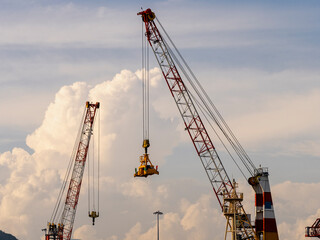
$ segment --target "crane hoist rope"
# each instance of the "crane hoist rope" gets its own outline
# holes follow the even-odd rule
[[[244,149],[234,134],[213,102],[185,60],[178,49],[157,17],[155,19],[159,25],[172,46],[175,53],[165,39],[162,39],[165,43],[168,50],[172,58],[188,81],[195,94],[193,94],[190,92],[188,87],[186,87],[188,92],[190,93],[193,100],[198,102],[199,105],[205,110],[205,114],[214,121],[220,130],[223,135],[240,159],[252,178],[257,170],[257,169]],[[225,144],[223,143],[221,138],[219,136],[219,139],[224,146],[226,150],[230,153]],[[196,101],[196,95],[199,98]],[[176,56],[175,51],[176,52],[179,57]],[[238,167],[241,172],[243,171]],[[246,181],[248,178],[246,175]],[[180,57],[182,64],[179,59]],[[182,62],[184,65],[183,67]]]
[[[92,144],[90,145],[92,156],[91,158],[89,153],[88,156],[88,174],[87,172],[88,178],[88,216],[93,219],[92,220],[92,225],[95,225],[95,218],[99,217],[99,207],[100,179],[100,127],[100,111],[97,112],[98,122],[98,126],[94,127],[97,123],[95,121],[94,124],[93,129],[95,129],[97,134],[92,135],[97,137],[97,143],[98,141],[97,147],[95,144],[96,138],[92,138]],[[95,156],[96,151],[97,152],[97,156]]]
[[[150,88],[150,84],[149,63],[149,52],[148,43],[145,38],[143,34],[143,23],[142,26],[142,67],[141,71],[142,85],[142,96],[143,116],[143,127],[142,125],[143,133],[143,140],[149,140],[149,129],[150,131],[149,124],[149,106]]]
[[[149,51],[148,42],[144,35],[144,25],[142,22],[142,67],[141,71],[142,85],[142,102],[143,122],[142,120],[143,126],[142,128],[143,132],[143,142],[142,146],[144,149],[144,154],[140,158],[140,166],[135,169],[134,177],[147,177],[151,175],[155,174],[159,175],[158,166],[154,167],[154,166],[150,160],[148,152],[148,148],[150,147],[150,141],[149,137],[150,126],[149,128],[150,122],[149,114],[150,104],[150,82],[149,59]]]

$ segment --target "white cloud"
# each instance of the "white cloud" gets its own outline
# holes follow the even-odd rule
[[[35,153],[30,154],[22,149],[16,148],[10,152],[6,152],[0,155],[0,162],[1,170],[8,170],[8,179],[3,179],[0,191],[1,198],[0,209],[2,218],[1,227],[23,239],[34,239],[41,234],[40,228],[44,227],[50,216],[50,211],[53,207],[61,184],[61,180],[65,173],[68,160],[76,137],[86,100],[101,101],[101,123],[102,135],[101,139],[102,171],[101,184],[110,188],[105,194],[116,193],[117,197],[125,196],[142,197],[146,191],[143,186],[150,190],[165,196],[165,187],[158,187],[153,190],[150,185],[140,180],[133,179],[134,168],[139,165],[139,155],[143,153],[141,146],[142,138],[140,133],[141,111],[141,82],[135,73],[124,70],[111,81],[107,81],[90,88],[87,84],[78,82],[71,85],[62,87],[55,97],[54,102],[49,105],[41,126],[28,136],[26,141],[28,145]],[[159,149],[165,147],[166,151],[159,151],[152,155],[159,159],[164,159],[164,156],[170,153],[178,138],[174,136],[174,126],[165,131],[160,128],[154,128],[155,135],[160,137],[156,142],[160,144]],[[159,80],[159,72],[156,68],[150,75]],[[155,118],[155,126],[163,125],[163,120]],[[169,140],[162,141],[160,136],[171,136]],[[156,87],[156,79],[151,86]],[[19,229],[15,228],[18,224],[22,225]],[[152,146],[151,153],[156,148]],[[85,203],[79,210],[85,208]],[[36,209],[42,209],[40,214]],[[149,202],[153,201],[151,196]],[[87,186],[83,186],[85,191]]]
[[[99,236],[97,232],[92,225],[83,225],[75,231],[73,235],[73,239],[90,240],[94,239],[99,240],[106,240],[106,238]],[[112,240],[116,240],[117,239],[111,238]]]
[[[161,218],[161,237],[169,239],[208,239],[214,235],[214,239],[222,239],[225,227],[225,220],[217,206],[214,193],[207,193],[208,189],[200,187],[203,183],[196,179],[175,179],[163,179],[161,175],[146,179],[133,179],[134,168],[139,165],[139,155],[143,154],[141,127],[141,81],[138,74],[124,69],[110,81],[106,81],[91,87],[84,83],[77,83],[62,87],[56,95],[54,102],[49,105],[41,126],[27,137],[27,143],[34,151],[33,155],[19,148],[0,154],[0,170],[6,172],[7,179],[1,179],[0,192],[0,211],[1,217],[0,224],[4,230],[13,234],[22,239],[39,239],[42,234],[40,230],[45,226],[55,202],[80,122],[84,104],[87,99],[101,102],[101,201],[101,214],[94,227],[88,225],[86,195],[87,187],[83,184],[73,237],[84,240],[88,239],[111,240],[150,239],[156,232],[155,218],[151,213],[159,208],[165,213]],[[272,187],[277,219],[281,237],[285,239],[298,240],[302,234],[304,225],[310,225],[318,208],[315,193],[320,184],[284,182]],[[160,72],[155,68],[150,75],[154,80],[151,90],[155,92],[151,107],[152,115],[151,125],[152,132],[150,152],[153,164],[161,164],[165,162],[166,157],[172,154],[175,147],[186,140],[180,136],[178,115],[170,116],[171,108],[157,108],[155,102],[163,104],[165,98],[160,90],[162,86],[158,84]],[[301,107],[318,99],[318,93],[315,89],[308,97],[293,95],[286,96],[280,101],[270,102],[270,115],[282,114],[281,109],[287,109],[291,113],[295,113],[295,107]],[[246,199],[244,204],[251,213],[254,202],[252,190],[245,183],[241,183]],[[297,229],[289,234],[290,238],[284,237],[291,228]],[[276,102],[280,110],[271,111]],[[306,115],[311,109],[302,109]],[[287,102],[294,103],[291,109]],[[312,120],[309,124],[313,125],[317,123]],[[295,126],[299,125],[301,118]]]
[[[259,107],[261,108],[254,112],[244,114],[233,121],[232,125],[236,126],[238,134],[236,135],[242,136],[243,141],[254,147],[261,147],[264,142],[264,147],[269,146],[276,146],[282,148],[282,151],[289,152],[287,148],[291,148],[291,154],[302,153],[312,155],[319,156],[319,152],[315,147],[320,141],[319,137],[314,133],[320,130],[319,120],[320,116],[316,109],[320,108],[320,92],[319,88],[314,90],[300,94],[296,94],[292,93],[270,96],[265,99]]]
[[[85,108],[84,104],[88,93],[88,88],[86,84],[77,82],[70,86],[62,87],[55,97],[55,102],[50,104],[44,118],[42,125],[33,133],[27,137],[26,142],[29,147],[37,152],[48,150],[55,150],[64,154],[69,154],[76,138],[75,134],[79,127],[79,123],[81,120],[81,115]]]

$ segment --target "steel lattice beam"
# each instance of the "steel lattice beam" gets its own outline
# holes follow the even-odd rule
[[[87,156],[91,135],[92,135],[94,119],[96,114],[96,111],[99,107],[99,103],[92,104],[88,102],[86,103],[87,109],[85,115],[84,122],[82,126],[81,132],[80,139],[77,151],[75,156],[73,169],[69,186],[65,203],[63,212],[61,218],[61,222],[60,222],[63,227],[63,240],[70,240],[71,238],[72,231],[80,192],[83,175]]]

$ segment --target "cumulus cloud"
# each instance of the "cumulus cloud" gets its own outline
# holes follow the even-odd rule
[[[68,86],[62,87],[56,95],[54,102],[50,104],[40,127],[33,133],[27,137],[26,142],[29,147],[37,152],[48,150],[55,150],[64,154],[69,154],[72,146],[75,140],[75,133],[79,127],[79,123],[81,120],[81,115],[84,109],[84,105],[88,91],[88,86],[84,83],[78,83],[73,84],[72,86]]]
[[[188,206],[182,209],[178,209],[174,212],[164,213],[163,217],[160,215],[160,220],[161,238],[168,239],[186,239],[190,240],[195,239],[207,239],[215,235],[214,239],[218,239],[222,238],[223,231],[219,229],[223,229],[224,221],[221,217],[221,212],[216,209],[213,209],[211,205],[212,195],[202,195],[194,204],[185,199],[180,199],[180,202]],[[126,233],[124,240],[133,240],[131,239],[145,240],[153,238],[157,233],[157,226],[155,221],[153,226],[144,232],[143,233],[142,226],[143,224],[139,222]]]
[[[1,153],[0,158],[1,171],[6,171],[7,178],[1,179],[1,199],[0,210],[3,221],[1,224],[3,228],[23,239],[34,239],[41,235],[40,229],[45,226],[50,216],[50,209],[52,209],[67,166],[68,159],[74,144],[84,108],[86,100],[101,101],[101,123],[102,135],[101,139],[102,171],[101,184],[110,188],[108,193],[116,193],[118,198],[127,197],[138,197],[145,196],[147,191],[152,192],[152,187],[140,180],[132,181],[133,169],[139,165],[139,157],[143,152],[141,146],[142,140],[141,127],[141,82],[139,78],[139,72],[135,73],[125,70],[118,74],[110,81],[106,81],[93,87],[91,87],[84,83],[78,82],[71,85],[62,87],[56,95],[54,101],[49,105],[41,126],[28,136],[25,143],[35,152],[31,154],[22,149],[16,148],[9,152]],[[154,142],[161,144],[154,155],[158,159],[163,159],[175,145],[178,140],[174,135],[175,127],[168,126],[167,131],[159,130],[166,120],[155,117],[154,126],[154,135],[160,138]],[[150,72],[152,82],[151,87],[156,87],[159,76],[159,70],[155,69]],[[165,195],[165,187],[158,186],[154,191]],[[166,151],[159,151],[160,147],[165,147]],[[45,209],[39,213],[36,209]],[[151,154],[156,147],[151,147]],[[21,224],[19,229],[13,227]],[[84,204],[82,209],[86,209]]]
[[[179,174],[166,180],[161,175],[146,179],[133,179],[134,168],[139,165],[139,157],[143,152],[141,126],[141,73],[123,70],[112,79],[93,86],[78,82],[71,85],[62,87],[56,95],[54,100],[48,107],[41,125],[27,137],[26,142],[33,151],[32,155],[19,147],[0,154],[0,170],[3,174],[0,180],[0,209],[2,229],[15,235],[22,239],[40,239],[42,235],[41,231],[50,217],[63,177],[80,122],[86,100],[101,102],[101,185],[100,216],[93,228],[88,218],[86,198],[87,186],[83,184],[74,230],[74,238],[84,240],[88,239],[113,240],[149,239],[156,234],[156,222],[153,212],[159,209],[165,213],[161,218],[161,237],[169,239],[222,239],[225,227],[225,221],[216,202],[214,194],[210,192],[207,180],[192,179],[197,175],[191,174],[189,178],[183,177],[179,180]],[[320,184],[285,182],[272,186],[274,200],[281,238],[295,240],[301,239],[304,225],[311,225],[318,207],[314,195]],[[158,69],[152,69],[150,75],[152,80],[151,89],[154,93],[151,106],[151,141],[150,154],[152,162],[161,166],[174,166],[177,173],[181,169],[174,164],[166,164],[167,157],[173,154],[176,147],[185,141],[183,130],[179,130],[181,122],[177,114],[171,115],[174,105],[166,108],[157,106],[167,104],[161,88],[165,87],[158,83],[161,75]],[[245,192],[246,200],[244,204],[252,212],[254,201],[252,190],[244,182],[241,191]],[[317,99],[318,94],[315,90],[308,101]],[[286,100],[282,100],[283,106],[288,108]],[[294,227],[295,231],[288,232]]]
[[[295,145],[302,145],[299,149],[292,145],[292,149],[296,149],[300,151],[309,150],[305,147],[303,147],[305,141],[310,141],[310,139],[303,139],[303,135],[312,136],[315,130],[319,129],[319,125],[318,120],[320,119],[320,115],[314,110],[319,108],[320,98],[320,91],[317,89],[303,94],[287,94],[280,96],[272,96],[267,99],[266,100],[259,110],[251,114],[248,114],[241,117],[237,118],[237,128],[240,129],[240,135],[245,136],[245,140],[252,143],[271,142],[286,139],[293,139],[299,137],[301,142],[295,142]],[[316,154],[318,151],[310,151],[308,154]],[[309,145],[310,150],[312,150],[312,146]],[[250,129],[247,125],[250,124]],[[320,140],[316,138],[315,140]]]

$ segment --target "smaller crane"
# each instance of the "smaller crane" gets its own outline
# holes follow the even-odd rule
[[[306,227],[305,230],[305,237],[315,237],[320,238],[320,218],[317,218],[316,220],[311,227]]]
[[[47,230],[45,236],[45,240],[70,240],[72,235],[73,225],[77,208],[83,176],[85,166],[88,154],[90,140],[93,133],[93,129],[96,112],[100,107],[100,102],[92,103],[86,102],[86,108],[77,141],[76,140],[74,151],[72,155],[64,181],[61,189],[50,221],[47,226]],[[70,181],[69,182],[69,187],[66,195],[66,199],[64,205],[60,205],[67,182],[68,181],[72,164],[73,162],[73,168]],[[99,213],[89,211],[89,215],[93,220],[93,225],[95,220],[99,215]],[[57,218],[58,224],[54,223]]]

